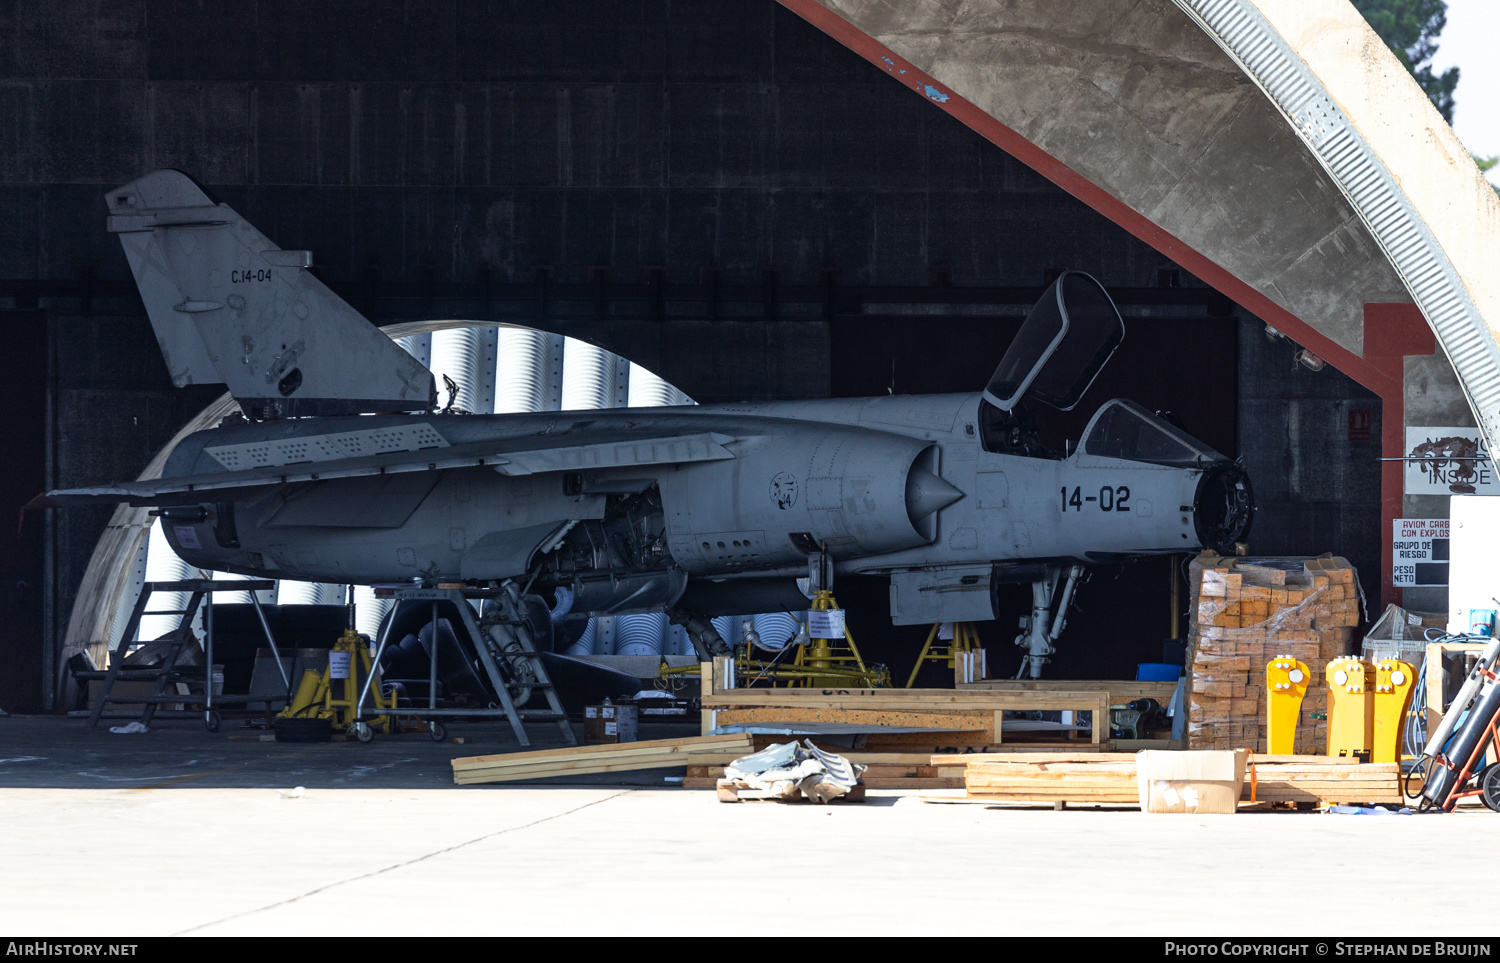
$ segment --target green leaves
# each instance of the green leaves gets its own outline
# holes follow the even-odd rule
[[[1436,75],[1430,64],[1438,49],[1436,41],[1446,24],[1446,0],[1352,0],[1355,7],[1408,70],[1446,121],[1451,124],[1455,104],[1454,91],[1459,79],[1459,68],[1454,67]]]

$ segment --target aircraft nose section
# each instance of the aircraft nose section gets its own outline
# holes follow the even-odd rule
[[[1222,553],[1232,552],[1234,543],[1244,540],[1249,531],[1255,510],[1253,490],[1248,474],[1237,463],[1223,462],[1206,469],[1199,481],[1194,498],[1194,518],[1195,528],[1201,545]]]
[[[964,493],[936,475],[919,466],[913,466],[908,475],[905,493],[905,498],[908,515],[914,524],[963,497]]]

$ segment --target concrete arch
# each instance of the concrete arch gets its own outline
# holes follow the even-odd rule
[[[947,0],[894,4],[871,0],[779,0],[813,24],[1379,395],[1385,407],[1382,453],[1389,459],[1404,455],[1404,425],[1478,423],[1493,451],[1500,438],[1500,283],[1485,272],[1500,251],[1500,201],[1417,85],[1346,0]],[[1439,510],[1403,497],[1401,463],[1387,461],[1382,474],[1383,515]],[[1382,597],[1394,601],[1386,557]]]

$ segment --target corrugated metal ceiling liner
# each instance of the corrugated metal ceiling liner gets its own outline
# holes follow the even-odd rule
[[[1455,369],[1493,453],[1500,438],[1500,350],[1479,311],[1435,237],[1387,169],[1307,65],[1248,0],[1172,0],[1211,36],[1269,96],[1336,182],[1394,265]]]

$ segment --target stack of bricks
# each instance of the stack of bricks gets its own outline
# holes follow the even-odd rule
[[[1354,627],[1359,624],[1359,589],[1354,570],[1345,559],[1326,556],[1304,561],[1300,572],[1237,558],[1219,558],[1206,553],[1193,564],[1201,576],[1193,587],[1197,616],[1189,634],[1192,654],[1187,740],[1188,748],[1244,748],[1264,753],[1266,708],[1265,668],[1276,656],[1289,656],[1303,661],[1312,672],[1296,732],[1296,753],[1322,754],[1327,733],[1327,697],[1323,670],[1328,661],[1348,654]]]

